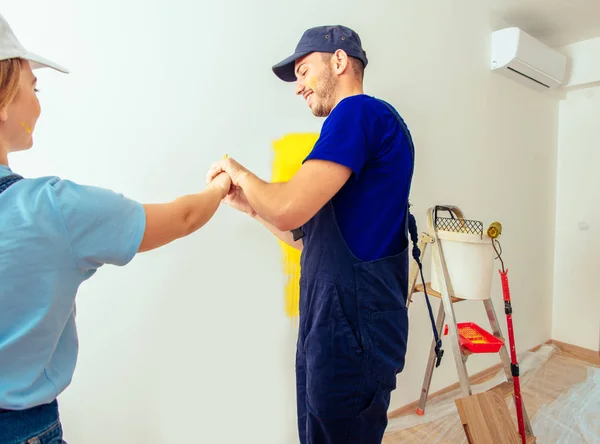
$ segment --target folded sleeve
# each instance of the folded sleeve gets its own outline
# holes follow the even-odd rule
[[[102,188],[77,184],[68,180],[59,180],[53,186],[53,191],[55,203],[63,219],[70,241],[75,261],[80,270],[84,271],[96,269],[105,264],[123,266],[130,262],[138,251],[144,234],[146,221],[144,208],[141,204],[118,193]]]

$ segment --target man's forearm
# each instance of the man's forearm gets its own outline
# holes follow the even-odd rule
[[[289,231],[282,231],[280,230],[257,214],[252,217],[258,221],[270,231],[278,238],[285,243],[290,246],[298,250],[302,251],[303,247],[302,239],[295,241],[293,239],[293,234]]]
[[[253,174],[248,172],[244,175],[239,184],[243,191],[250,205],[263,221],[268,223],[273,228],[280,232],[286,232],[286,229],[282,230],[282,225],[285,225],[290,216],[291,206],[291,200],[286,194],[284,188],[287,183],[269,183],[262,180]]]

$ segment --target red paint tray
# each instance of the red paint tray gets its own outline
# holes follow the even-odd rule
[[[460,345],[473,353],[493,353],[498,352],[504,342],[492,335],[474,323],[470,322],[466,322],[457,324]]]

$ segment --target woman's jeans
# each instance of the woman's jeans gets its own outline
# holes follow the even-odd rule
[[[20,411],[12,410],[0,410],[0,443],[5,444],[67,444],[62,438],[63,434],[59,416],[57,400],[51,403]]]

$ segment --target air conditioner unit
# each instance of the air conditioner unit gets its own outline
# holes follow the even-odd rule
[[[546,90],[553,89],[561,85],[565,77],[567,59],[565,55],[553,49],[516,27],[510,27],[492,32],[491,59],[491,66],[492,70],[538,90]]]

